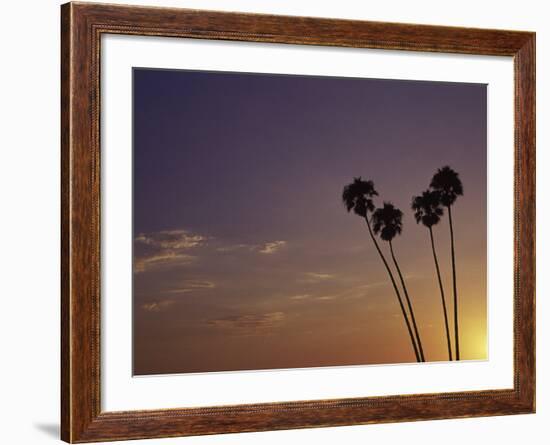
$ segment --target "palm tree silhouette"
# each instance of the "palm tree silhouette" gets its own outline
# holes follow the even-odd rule
[[[452,213],[451,209],[458,196],[463,196],[463,187],[457,172],[452,169],[448,166],[444,166],[437,171],[433,177],[430,186],[433,190],[439,192],[440,203],[448,209],[451,245],[452,274],[453,282],[454,315],[455,335],[455,354],[456,360],[460,360],[459,335],[458,310],[458,300],[456,280],[456,269],[455,258],[454,237],[452,219]]]
[[[401,234],[402,230],[402,220],[403,212],[390,203],[384,202],[383,207],[375,210],[372,216],[373,228],[375,234],[379,234],[382,240],[387,241],[389,245],[392,258],[397,271],[405,294],[414,329],[418,346],[421,361],[425,361],[422,344],[417,325],[412,305],[404,279],[394,253],[392,241],[397,235]]]
[[[342,199],[349,213],[352,209],[355,214],[363,218],[367,225],[369,234],[384,265],[389,276],[395,292],[405,321],[417,362],[421,362],[421,359],[411,327],[403,302],[392,272],[383,254],[373,233],[369,219],[369,212],[373,212],[375,208],[372,198],[378,195],[371,180],[363,180],[359,177],[354,179],[352,183],[345,186],[342,195]]]
[[[445,326],[446,331],[449,360],[453,361],[451,342],[448,319],[446,303],[440,270],[434,242],[433,231],[433,226],[439,223],[443,214],[443,210],[441,206],[441,201],[439,192],[431,190],[426,190],[419,196],[413,197],[411,206],[417,223],[422,223],[429,231],[433,256],[440,290]]]

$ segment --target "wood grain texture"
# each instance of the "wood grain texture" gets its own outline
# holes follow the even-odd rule
[[[329,426],[527,413],[535,411],[535,34],[526,32],[458,28],[310,18],[228,13],[165,8],[153,8],[69,2],[61,7],[61,121],[61,199],[62,203],[61,284],[61,437],[68,442],[83,442]],[[103,33],[298,44],[513,56],[515,71],[515,157],[514,348],[514,389],[502,390],[325,400],[202,408],[185,408],[153,411],[101,412],[100,389],[100,148],[99,144],[100,82],[100,38]]]

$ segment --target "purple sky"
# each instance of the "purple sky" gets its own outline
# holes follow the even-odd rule
[[[403,234],[393,244],[404,271],[431,361],[446,359],[440,304],[427,230],[415,223],[410,210],[411,197],[426,189],[435,170],[447,164],[460,173],[465,192],[454,207],[461,314],[465,358],[486,358],[486,85],[344,78],[134,69],[134,373],[143,374],[405,362],[414,360],[394,295],[361,219],[347,213],[341,202],[341,190],[355,175],[373,180],[382,200],[389,200],[405,212]],[[447,217],[434,229],[450,306],[450,299]]]

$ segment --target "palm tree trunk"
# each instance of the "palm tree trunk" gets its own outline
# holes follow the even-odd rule
[[[400,269],[397,261],[394,254],[392,243],[393,242],[389,241],[390,250],[392,258],[399,276],[405,295],[407,303],[411,316],[412,322],[418,345],[419,352],[421,361],[425,361],[422,344],[421,341],[413,309],[405,282]]]
[[[399,303],[410,337],[411,341],[415,354],[417,362],[421,362],[421,359],[419,353],[412,330],[410,324],[403,302],[394,278],[390,268],[384,256],[372,231],[368,217],[365,218],[370,236],[383,263],[388,273]]]
[[[449,359],[451,361],[453,360],[452,353],[451,341],[449,327],[446,303],[442,282],[438,260],[435,248],[433,233],[432,227],[430,225],[429,229],[431,244],[437,275],[440,291],[442,302],[446,333],[447,339],[447,343]]]
[[[451,206],[447,206],[449,219],[451,246],[452,270],[453,286],[454,308],[454,314],[455,336],[455,354],[456,360],[460,360],[459,339],[458,309],[458,301],[456,279],[455,251],[454,246],[454,238],[452,220]]]

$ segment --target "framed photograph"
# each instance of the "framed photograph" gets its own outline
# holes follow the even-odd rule
[[[70,443],[527,413],[535,412],[535,34],[528,32],[461,28],[67,2],[62,8],[62,247],[62,439]]]

